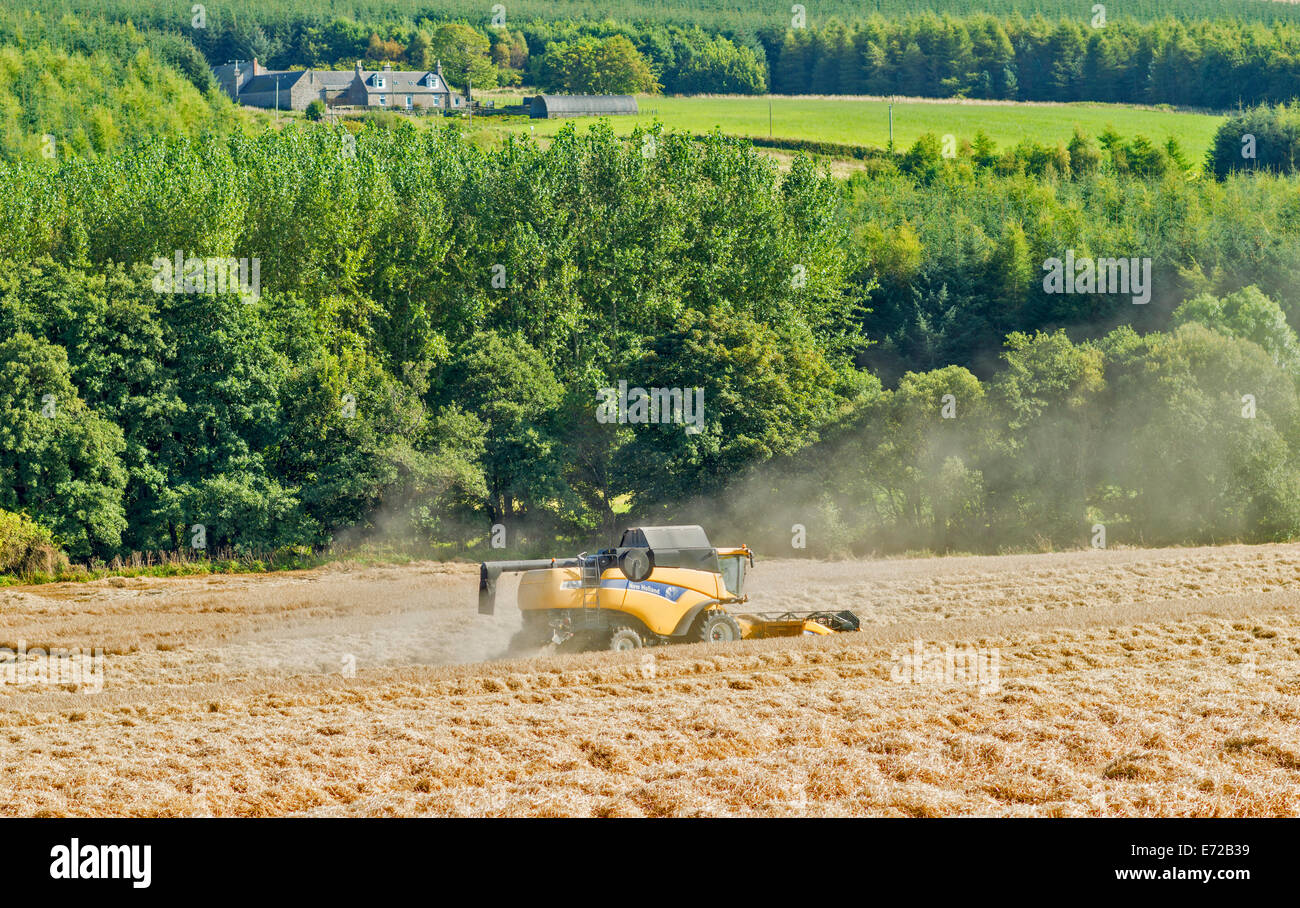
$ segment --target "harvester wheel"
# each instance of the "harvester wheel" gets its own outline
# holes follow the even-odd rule
[[[623,626],[614,629],[610,636],[608,650],[619,652],[630,651],[643,647],[644,643],[639,633],[632,628]]]
[[[730,614],[716,610],[711,610],[704,613],[698,625],[697,635],[698,639],[704,642],[721,642],[726,643],[739,641],[742,637],[742,632],[738,623]]]

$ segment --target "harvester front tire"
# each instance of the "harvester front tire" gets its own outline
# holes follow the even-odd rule
[[[644,643],[639,633],[634,629],[627,627],[618,627],[611,632],[608,649],[617,652],[626,652],[644,647]]]
[[[742,639],[742,632],[738,623],[731,615],[721,611],[711,610],[704,613],[698,625],[697,638],[702,642],[725,643],[736,642]]]

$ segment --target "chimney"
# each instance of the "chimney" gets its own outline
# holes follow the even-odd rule
[[[254,57],[252,61],[252,72],[253,76],[257,76],[263,74],[265,71],[260,65],[256,57]]]
[[[358,60],[355,65],[355,72],[357,76],[361,75],[363,71],[362,61]]]
[[[386,72],[392,72],[392,67],[391,63],[385,62],[382,67],[382,70]]]

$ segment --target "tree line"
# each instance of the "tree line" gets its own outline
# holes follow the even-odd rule
[[[931,12],[890,8],[889,13],[812,19],[798,28],[785,15],[752,24],[714,25],[658,17],[607,19],[520,14],[495,26],[484,14],[359,15],[352,17],[262,8],[242,17],[215,7],[198,25],[170,10],[141,10],[131,22],[144,26],[150,43],[203,91],[212,85],[206,66],[255,57],[272,68],[351,68],[359,59],[373,66],[386,62],[424,69],[440,61],[456,87],[526,86],[551,91],[780,94],[887,95],[1066,102],[1079,101],[1175,105],[1222,110],[1291,100],[1300,70],[1300,24],[1289,4],[1252,4],[1278,8],[1272,16],[1227,16],[1207,6],[1198,14],[1144,18],[1126,4],[1122,17],[1100,21],[1088,6],[1024,18],[1019,11]],[[11,11],[0,18],[0,33],[29,44],[38,35],[75,52],[88,45],[142,40],[87,15],[85,22]],[[96,14],[124,16],[125,7],[108,4]]]
[[[740,4],[710,0],[614,0],[595,5],[588,0],[515,0],[507,5],[507,21],[613,19],[617,21],[705,28],[714,31],[747,30],[788,26],[794,14],[793,4]],[[209,21],[246,20],[277,28],[299,20],[328,21],[336,17],[379,22],[413,21],[426,15],[485,27],[498,12],[477,0],[305,0],[230,0],[208,8]],[[1300,21],[1300,13],[1288,4],[1257,0],[1124,0],[1122,11],[1109,4],[1112,11],[1144,22],[1169,18],[1185,20],[1220,18],[1265,23]],[[968,0],[823,0],[814,5],[804,4],[807,24],[816,26],[832,18],[848,23],[878,15],[961,14],[971,9]],[[162,12],[153,0],[54,0],[45,6],[58,14],[102,15],[117,21],[188,21],[193,13],[188,6]],[[1042,15],[1054,19],[1080,15],[1079,0],[987,0],[980,9],[998,17]],[[1083,5],[1089,16],[1092,3]]]
[[[767,48],[772,92],[794,94],[858,94],[987,98],[1029,101],[1084,101],[1165,104],[1216,109],[1291,100],[1300,66],[1300,30],[1292,23],[1267,24],[1225,19],[1140,21],[1121,17],[1096,26],[1087,13],[1055,20],[978,14],[966,16],[875,17],[848,27],[835,21],[821,27],[787,30]]]
[[[753,29],[705,30],[697,25],[571,20],[531,20],[509,27],[459,25],[463,35],[477,34],[475,56],[484,68],[481,77],[551,89],[546,59],[577,41],[603,42],[620,35],[667,93],[890,95],[1066,102],[1081,101],[1164,104],[1214,109],[1291,100],[1300,70],[1300,25],[1292,21],[1269,23],[1221,18],[1140,20],[1124,17],[1097,24],[1086,12],[1057,18],[970,14],[875,16],[846,23],[836,20],[792,29],[787,22]],[[258,52],[278,65],[341,65],[376,56],[376,46],[409,58],[411,41],[435,25],[364,24],[337,19],[327,24],[296,20],[270,32],[251,24],[186,32],[213,62]],[[645,86],[631,81],[627,90],[645,90]]]
[[[1117,170],[1115,151],[1085,138],[1077,156],[1099,161],[1068,176],[980,165],[968,154],[930,171],[921,152],[840,184],[800,155],[786,174],[739,139],[567,129],[547,149],[523,138],[483,151],[453,128],[299,126],[265,134],[151,139],[111,156],[0,163],[0,510],[25,515],[79,560],[204,545],[250,551],[339,543],[382,531],[453,548],[484,539],[494,523],[533,540],[603,540],[624,520],[727,519],[771,547],[794,522],[811,528],[816,550],[972,549],[1081,543],[1101,523],[1116,542],[1282,538],[1299,530],[1297,385],[1295,177],[1231,172],[1221,181]],[[1151,258],[1151,301],[1138,306],[1130,295],[1046,293],[1043,263],[1069,250],[1077,255]],[[702,389],[702,427],[597,419],[600,389]],[[210,285],[205,260],[258,261],[256,293]]]

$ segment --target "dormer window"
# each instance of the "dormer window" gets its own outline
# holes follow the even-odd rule
[[[376,87],[381,89],[385,88],[385,78],[381,76],[376,76]]]
[[[435,76],[431,73],[426,75],[426,83],[428,87],[433,88],[435,85]]]

